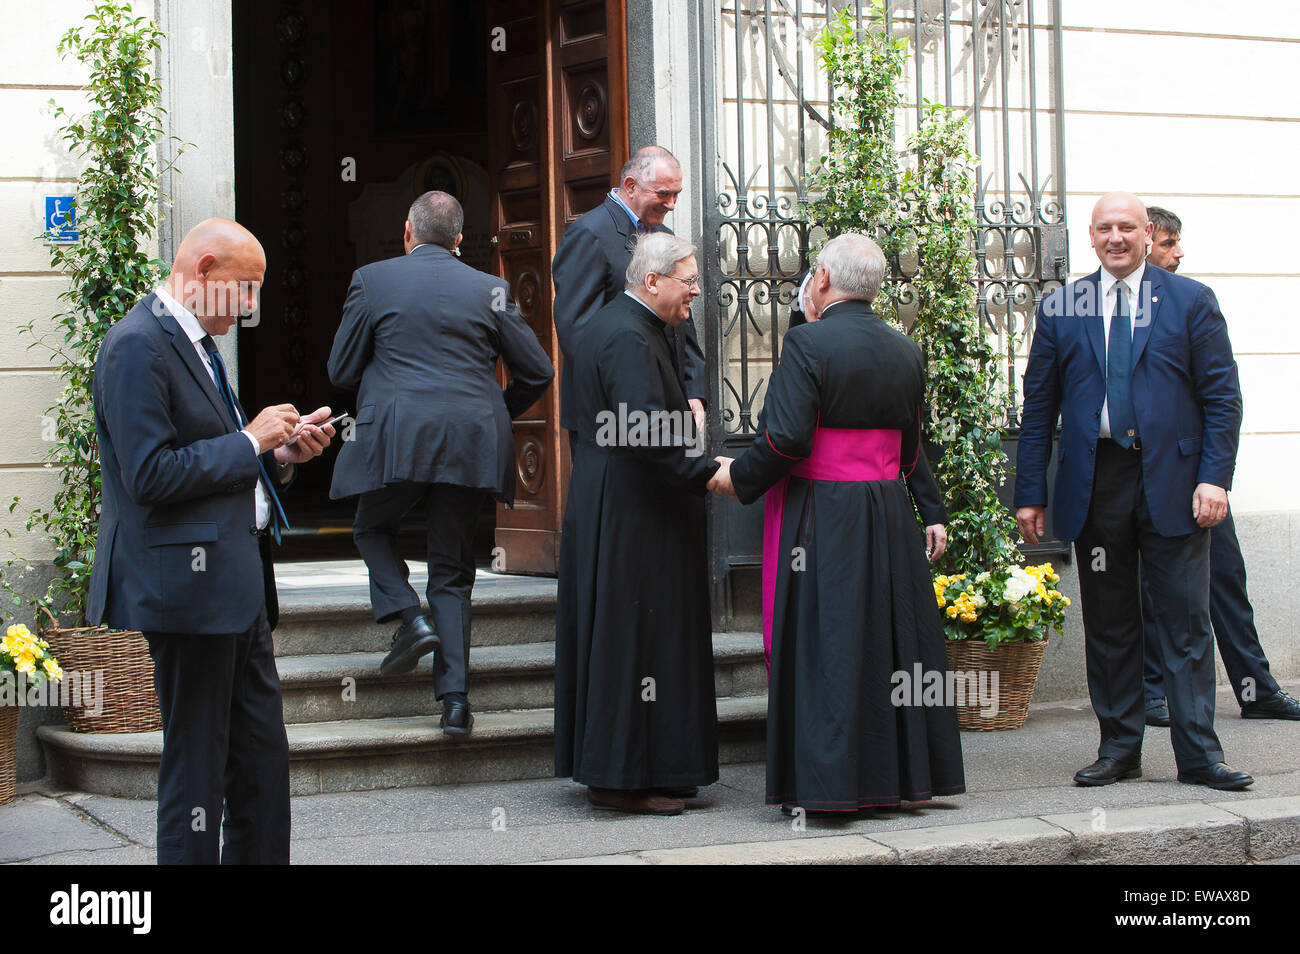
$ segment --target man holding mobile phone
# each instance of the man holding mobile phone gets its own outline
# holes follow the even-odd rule
[[[266,267],[265,253],[254,235],[230,219],[209,219],[188,232],[178,248],[169,279],[108,331],[95,364],[94,401],[103,480],[103,496],[87,614],[88,623],[144,632],[154,664],[154,682],[163,721],[163,746],[158,778],[157,857],[159,864],[288,863],[290,831],[289,762],[281,694],[271,637],[278,613],[270,544],[288,527],[278,498],[297,466],[321,454],[334,434],[327,406],[303,416],[289,403],[267,408],[249,419],[236,397],[214,338],[225,335],[240,317],[255,310]]]

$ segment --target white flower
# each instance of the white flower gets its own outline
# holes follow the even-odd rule
[[[1009,603],[1018,603],[1029,594],[1035,591],[1037,582],[1020,567],[1013,567],[1005,585],[1003,597]]]

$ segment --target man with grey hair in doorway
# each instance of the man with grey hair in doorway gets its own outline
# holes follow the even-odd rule
[[[555,295],[554,323],[565,361],[561,373],[561,424],[569,431],[571,450],[576,450],[578,422],[574,406],[572,361],[581,334],[603,307],[623,293],[633,243],[639,234],[672,231],[663,223],[667,214],[673,210],[683,186],[682,170],[676,158],[664,147],[650,144],[638,150],[622,167],[618,186],[610,190],[600,205],[576,219],[565,232],[552,263]],[[704,359],[692,321],[688,319],[677,326],[664,328],[670,352],[699,431],[704,431],[707,382]]]
[[[788,331],[764,402],[754,443],[737,461],[723,461],[719,477],[747,505],[766,493],[763,563],[764,642],[769,662],[766,802],[790,812],[851,812],[964,792],[964,774],[954,705],[919,705],[920,690],[897,699],[895,672],[946,675],[944,637],[927,562],[940,558],[946,546],[946,515],[921,448],[920,425],[925,386],[923,354],[915,342],[874,315],[872,308],[887,266],[884,254],[869,237],[852,233],[835,237],[823,247],[807,290],[809,321]],[[918,510],[925,526],[924,534],[915,521]]]
[[[328,364],[331,381],[339,388],[358,389],[354,439],[344,442],[333,475],[331,498],[359,495],[353,536],[369,571],[372,608],[377,621],[401,620],[380,670],[385,675],[411,672],[423,656],[437,650],[433,664],[434,694],[443,704],[443,734],[464,738],[472,728],[467,679],[475,566],[472,541],[476,521],[488,497],[512,505],[516,491],[515,452],[511,421],[538,401],[555,374],[532,329],[521,319],[504,280],[475,270],[453,255],[462,238],[463,211],[458,200],[446,193],[430,190],[413,201],[403,230],[404,256],[369,264],[354,273]],[[398,534],[404,515],[419,506],[426,519],[428,574],[426,593],[433,623],[425,616],[398,547]],[[512,377],[504,391],[495,379],[497,358],[502,358]]]
[[[557,605],[555,701],[555,774],[587,785],[590,804],[597,809],[664,815],[679,814],[701,786],[718,780],[718,760],[706,522],[704,492],[714,488],[718,464],[702,454],[694,438],[693,417],[664,332],[689,320],[691,302],[700,292],[694,246],[670,233],[654,233],[640,237],[625,272],[625,290],[595,315],[573,354],[573,388],[569,407],[580,447],[575,459],[564,518]]]

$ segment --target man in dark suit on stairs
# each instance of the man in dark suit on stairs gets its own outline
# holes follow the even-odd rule
[[[234,394],[214,337],[226,334],[240,315],[254,312],[267,261],[255,236],[231,220],[212,218],[191,229],[180,245],[168,280],[108,331],[97,358],[94,383],[95,415],[102,467],[103,497],[87,613],[88,622],[144,632],[154,664],[154,680],[163,722],[163,748],[159,770],[157,856],[159,864],[210,863],[221,863],[289,863],[290,822],[288,746],[271,636],[278,614],[270,545],[288,527],[276,492],[291,480],[295,466],[319,455],[334,434],[327,407],[302,417],[290,404],[268,407],[250,420]]]
[[[538,401],[555,374],[551,362],[511,300],[507,282],[461,263],[454,253],[462,238],[463,212],[457,199],[432,190],[414,200],[404,227],[405,256],[369,264],[354,273],[327,367],[332,381],[338,388],[359,389],[354,439],[345,441],[334,470],[331,494],[335,499],[359,494],[353,536],[369,571],[371,600],[376,621],[402,619],[380,671],[386,674],[410,672],[423,655],[438,650],[434,661],[435,695],[443,702],[442,729],[448,735],[465,737],[472,727],[467,684],[472,589],[475,577],[472,541],[475,522],[488,496],[513,504],[516,486],[515,449],[511,421]],[[427,596],[434,624],[424,616],[396,542],[402,518],[418,505],[426,518],[428,573]],[[497,357],[502,357],[513,378],[503,391],[495,379]]]
[[[1024,400],[1015,489],[1018,525],[1026,541],[1036,543],[1044,533],[1048,455],[1059,415],[1061,431],[1053,515],[1058,536],[1074,543],[1078,559],[1090,698],[1101,729],[1098,760],[1074,775],[1079,785],[1103,785],[1141,775],[1143,643],[1139,567],[1147,575],[1167,669],[1172,738],[1179,781],[1233,791],[1252,784],[1251,776],[1228,768],[1214,727],[1215,679],[1209,605],[1209,529],[1226,517],[1241,422],[1241,395],[1226,325],[1212,290],[1201,284],[1144,264],[1152,229],[1143,202],[1129,193],[1110,193],[1096,202],[1089,231],[1101,270],[1048,294],[1039,306],[1024,382]]]

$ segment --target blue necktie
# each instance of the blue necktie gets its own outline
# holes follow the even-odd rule
[[[1131,323],[1128,311],[1127,289],[1124,282],[1120,281],[1115,284],[1116,306],[1111,319],[1109,331],[1107,369],[1107,400],[1110,429],[1112,439],[1126,449],[1131,448],[1138,436],[1131,391],[1132,339]]]
[[[237,429],[242,429],[242,422],[231,390],[223,361],[211,335],[204,337],[201,341],[215,372],[215,382],[225,404],[229,416]],[[274,539],[278,546],[282,540],[282,529],[287,531],[290,527],[278,497],[260,455],[257,458],[262,481],[270,503],[271,515],[270,527]]]

